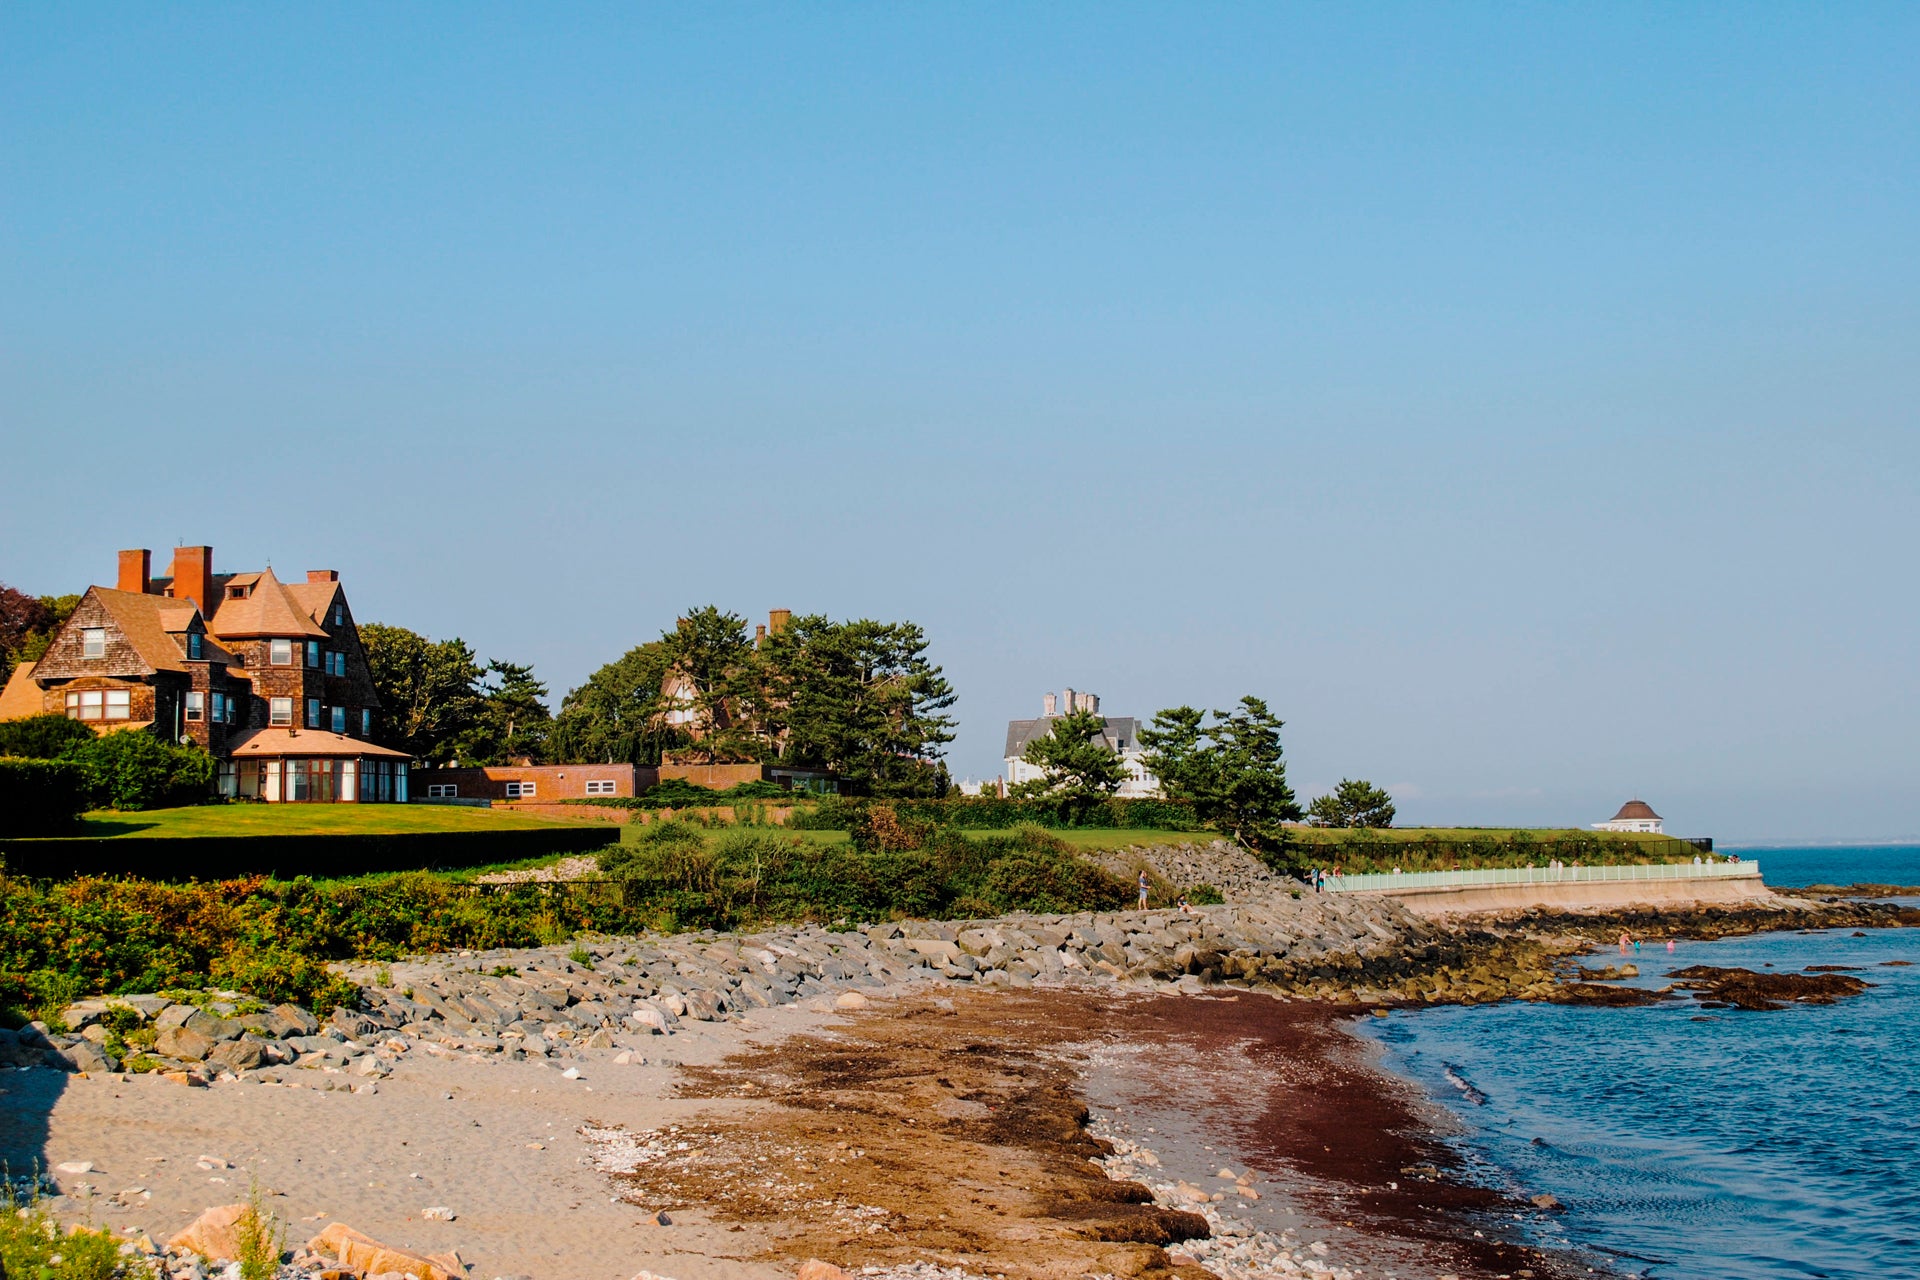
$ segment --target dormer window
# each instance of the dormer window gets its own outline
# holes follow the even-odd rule
[[[83,659],[101,659],[106,657],[107,642],[106,637],[106,629],[102,628],[82,628]]]
[[[284,638],[270,639],[270,651],[269,660],[271,665],[278,666],[292,666],[294,661],[293,650],[293,640]]]
[[[197,632],[188,632],[187,637],[187,656],[189,660],[199,660],[203,658],[203,636]]]
[[[246,599],[250,593],[250,587],[242,585],[231,585],[227,588],[226,597],[233,600]]]

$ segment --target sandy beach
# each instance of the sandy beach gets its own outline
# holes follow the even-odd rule
[[[1552,1260],[1474,1233],[1473,1222],[1516,1207],[1451,1178],[1432,1118],[1406,1086],[1372,1069],[1339,1020],[1353,1011],[1243,992],[947,991],[908,987],[847,1012],[825,998],[638,1041],[638,1049],[585,1050],[569,1065],[413,1050],[374,1085],[301,1070],[279,1085],[240,1080],[192,1089],[152,1077],[70,1076],[43,1069],[5,1073],[4,1140],[8,1164],[89,1162],[87,1173],[58,1173],[61,1216],[164,1240],[209,1206],[240,1201],[257,1181],[295,1246],[335,1221],[419,1254],[453,1251],[480,1277],[786,1277],[815,1256],[852,1270],[932,1264],[986,1277],[1232,1275],[1230,1260],[1205,1269],[1194,1258],[1235,1234],[1252,1250],[1257,1232],[1285,1245],[1290,1274],[1415,1277],[1555,1274]],[[1095,1133],[1149,1153],[1122,1169],[1164,1181],[1159,1196],[1098,1164],[1113,1148]]]

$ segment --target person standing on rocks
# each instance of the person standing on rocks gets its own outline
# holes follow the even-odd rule
[[[1143,866],[1139,874],[1138,881],[1138,891],[1139,909],[1143,911],[1147,909],[1150,884],[1148,872]]]

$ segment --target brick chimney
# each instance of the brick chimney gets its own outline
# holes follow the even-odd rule
[[[756,625],[755,632],[754,649],[758,650],[764,646],[767,634],[767,626],[763,624]]]
[[[193,601],[205,614],[209,609],[209,593],[213,574],[212,563],[212,548],[208,546],[175,548],[171,573],[173,598]]]
[[[769,614],[768,630],[772,634],[780,634],[785,630],[792,616],[792,611],[788,609],[772,609]]]
[[[339,574],[337,570],[324,570],[306,570],[306,581],[310,584],[318,584],[333,583],[339,581]]]
[[[1044,717],[1054,717],[1057,713],[1057,695],[1051,691],[1043,695]]]
[[[149,592],[151,584],[151,551],[147,549],[129,549],[118,552],[118,564],[117,589],[121,591],[144,594]]]

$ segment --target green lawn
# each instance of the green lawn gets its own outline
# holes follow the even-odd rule
[[[1588,828],[1558,829],[1481,828],[1475,827],[1433,828],[1341,829],[1300,826],[1288,828],[1290,839],[1305,844],[1343,844],[1373,840],[1392,842],[1430,841],[1463,841],[1485,839],[1507,841],[1522,832],[1536,842],[1544,842],[1570,836],[1593,837],[1627,841],[1665,841],[1674,837],[1641,833],[1598,832]]]
[[[1139,829],[1064,828],[1047,830],[1073,847],[1100,849],[1162,844],[1171,845],[1208,842],[1219,837],[1212,832],[1166,831]],[[846,831],[830,830],[795,830],[772,828],[778,833],[813,843],[828,844],[844,844],[850,837]],[[971,837],[1008,836],[1014,834],[1014,829],[980,829],[962,828],[962,834]],[[631,824],[623,830],[623,838],[630,839],[645,828],[639,824]],[[710,839],[730,828],[718,827],[705,830]]]
[[[583,825],[579,821],[460,806],[413,804],[287,804],[239,803],[130,812],[98,811],[85,815],[79,837],[168,837],[400,833],[517,830]]]

